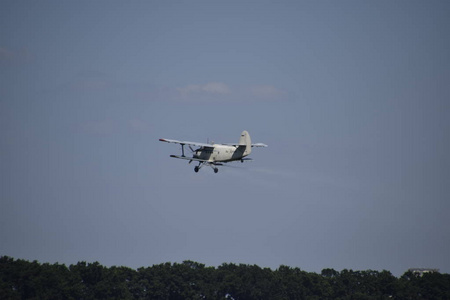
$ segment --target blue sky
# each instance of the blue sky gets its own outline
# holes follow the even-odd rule
[[[450,4],[446,1],[160,1],[3,1],[0,10],[0,236],[0,254],[43,262],[72,264],[82,260],[136,268],[166,262],[192,260],[214,266],[227,262],[251,264],[273,268],[283,264],[318,273],[324,268],[389,270],[398,276],[411,267],[431,267],[450,273],[450,218],[450,156],[450,55]],[[241,130],[248,130],[253,140],[270,146],[252,151],[253,162],[222,167],[217,175],[208,167],[195,174],[192,165],[168,157],[181,151],[177,145],[159,143],[159,137],[196,141],[237,142]]]

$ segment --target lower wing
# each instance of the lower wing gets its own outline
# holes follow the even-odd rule
[[[213,161],[202,159],[190,157],[174,155],[170,155],[170,157],[181,159],[192,161],[196,161],[201,162],[208,163],[216,165],[222,165],[222,163],[217,163]]]
[[[183,159],[193,161],[207,162],[211,162],[208,160],[201,159],[190,157],[182,156],[174,155],[170,155],[170,157],[181,159]]]

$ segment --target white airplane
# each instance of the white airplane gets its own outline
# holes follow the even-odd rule
[[[216,174],[218,170],[217,166],[223,165],[223,163],[234,161],[239,161],[243,162],[246,160],[252,160],[249,158],[244,158],[251,153],[251,147],[267,147],[267,145],[260,143],[252,144],[249,133],[246,131],[242,131],[238,144],[211,144],[165,139],[159,139],[159,141],[171,143],[176,143],[182,145],[182,152],[181,156],[175,155],[170,155],[170,157],[181,159],[189,160],[189,164],[193,161],[199,162],[197,166],[195,166],[194,171],[197,172],[205,165],[210,166]],[[193,153],[193,157],[185,157],[184,145],[188,145],[190,149]],[[195,146],[200,148],[194,150],[191,146]]]

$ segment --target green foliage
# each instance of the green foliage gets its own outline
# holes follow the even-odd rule
[[[135,270],[125,267],[105,267],[96,262],[92,263],[80,262],[69,267],[59,264],[41,264],[36,261],[30,262],[3,256],[0,260],[0,299],[166,299],[170,300],[185,299],[303,299],[311,300],[322,299],[361,299],[365,300],[386,299],[450,299],[450,274],[430,273],[419,276],[407,271],[400,279],[395,277],[388,271],[362,271],[325,269],[319,274],[308,272],[282,265],[274,271],[254,265],[236,264],[223,264],[217,268],[191,261],[180,263],[165,263]]]

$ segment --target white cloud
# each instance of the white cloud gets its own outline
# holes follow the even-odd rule
[[[225,84],[224,83],[216,82],[210,82],[212,83],[207,83],[203,85],[188,85],[184,87],[178,88],[177,89],[181,95],[186,96],[192,94],[227,94],[231,92],[230,88]]]
[[[217,82],[211,82],[204,84],[193,84],[182,87],[176,88],[177,98],[179,100],[195,102],[220,102],[222,101],[233,102],[273,101],[282,99],[287,93],[271,85],[239,86],[232,88],[225,83]]]
[[[222,83],[216,83],[212,82],[214,83],[208,83],[202,87],[202,89],[203,91],[211,93],[224,94],[230,93],[230,90],[228,86]]]

